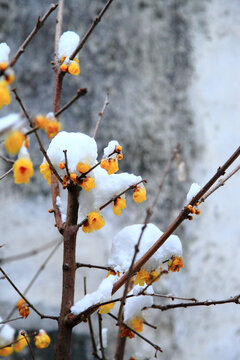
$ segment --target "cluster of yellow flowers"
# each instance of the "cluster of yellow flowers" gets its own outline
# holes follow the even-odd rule
[[[0,61],[0,71],[2,74],[2,76],[0,76],[0,109],[4,106],[6,106],[10,104],[11,100],[11,96],[10,89],[9,85],[13,83],[15,79],[15,77],[13,69],[9,67],[6,61],[2,61],[1,63]]]
[[[80,70],[79,61],[77,58],[73,58],[75,59],[69,61],[66,60],[66,56],[62,56],[61,59],[61,64],[60,68],[62,72],[67,72],[72,75],[74,75],[76,76],[80,74]]]
[[[111,311],[110,310],[114,308],[115,302],[107,304],[106,304],[99,307],[99,314],[104,314],[102,313],[107,314]]]
[[[59,121],[58,122],[54,116],[46,116],[42,114],[38,114],[34,119],[34,120],[36,127],[37,127],[44,130],[49,138],[51,139],[55,136],[56,136],[58,132],[62,130],[62,125]]]
[[[188,205],[187,208],[190,212],[191,214],[195,215],[199,215],[201,214],[201,210],[197,208],[199,204],[199,202],[197,202],[195,207],[191,205]],[[189,215],[188,218],[189,220],[193,220],[193,216]]]
[[[118,160],[123,160],[122,147],[123,146],[117,145],[115,147],[115,152],[116,154],[114,158],[105,159],[105,158],[101,160],[100,164],[101,168],[105,169],[109,175],[110,175],[117,172],[119,169],[118,164]]]
[[[0,357],[6,357],[12,354],[14,351],[18,353],[22,351],[28,344],[30,342],[30,338],[29,337],[24,330],[21,330],[18,335],[16,341],[12,344],[6,345],[6,347],[1,348],[0,351]],[[50,344],[51,340],[45,330],[41,329],[38,333],[34,338],[34,341],[35,345],[38,349],[42,349],[47,348]]]

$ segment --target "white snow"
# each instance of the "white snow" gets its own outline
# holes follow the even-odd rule
[[[104,348],[107,348],[107,337],[108,329],[106,328],[102,328],[102,343]]]
[[[24,144],[23,144],[20,150],[19,149],[18,158],[19,159],[21,158],[30,159],[30,156],[28,151]]]
[[[52,163],[58,170],[60,174],[66,174],[66,169],[60,170],[58,166],[60,162],[65,162],[63,150],[67,150],[67,157],[68,167],[70,172],[76,172],[76,167],[79,161],[86,163],[92,167],[96,162],[97,156],[97,146],[95,140],[87,135],[80,133],[70,133],[63,131],[57,134],[52,140],[47,151],[47,153]]]
[[[0,324],[0,346],[2,346],[12,343],[14,339],[15,329],[13,328],[8,324],[2,325],[4,324]],[[0,321],[1,323],[2,319],[0,316]]]
[[[146,287],[137,285],[130,291],[128,295],[135,295],[134,297],[128,298],[126,299],[126,303],[124,307],[124,321],[127,321],[126,322],[130,320],[136,316],[141,317],[141,310],[145,307],[150,307],[153,303],[153,297],[151,296],[147,296],[143,295],[135,296],[137,295]],[[146,294],[153,294],[154,292],[152,286],[149,286],[146,291]]]
[[[73,53],[80,41],[80,39],[79,35],[72,31],[65,31],[61,36],[59,41],[58,54],[59,59],[61,59],[62,56],[70,57],[72,53]]]
[[[18,113],[13,113],[6,116],[0,118],[0,134],[9,131],[13,129],[19,128],[23,125],[24,121]]]
[[[201,187],[201,186],[196,183],[193,183],[191,186],[186,198],[188,203],[189,202],[190,202],[195,195],[200,191]]]
[[[135,224],[124,228],[118,233],[116,235],[113,239],[111,254],[110,258],[108,262],[110,267],[114,267],[115,271],[126,272],[130,266],[135,249],[135,245],[138,241],[143,225],[141,224]],[[148,271],[152,271],[160,266],[162,262],[170,258],[174,255],[178,256],[182,255],[182,247],[180,239],[175,235],[171,235],[162,246],[146,263],[142,268]],[[158,227],[151,223],[147,225],[147,226],[143,234],[140,245],[140,250],[136,257],[136,261],[140,259],[149,248],[160,238],[163,233]]]
[[[85,295],[81,300],[74,304],[71,308],[71,312],[75,315],[77,315],[84,311],[88,308],[100,302],[102,302],[107,301],[111,299],[112,288],[114,283],[118,280],[118,276],[116,276],[110,275],[102,281],[98,288],[95,292],[88,294]]]
[[[104,148],[104,158],[110,157],[108,156],[113,152],[114,152],[116,146],[119,145],[118,141],[114,140],[113,140],[109,142],[107,146],[107,147]]]
[[[125,190],[130,186],[135,184],[142,180],[141,176],[136,176],[133,174],[125,173],[108,175],[106,171],[99,166],[92,171],[95,181],[95,188],[88,193],[82,191],[81,197],[80,210],[82,215],[84,216],[90,212],[96,210],[112,198],[119,194]]]
[[[3,62],[9,63],[8,62],[10,50],[9,46],[4,42],[0,43],[0,63]]]
[[[65,215],[64,210],[61,198],[62,197],[58,196],[56,198],[56,204],[59,209],[61,214],[61,218],[62,222],[65,222],[66,220],[66,213]]]
[[[46,118],[49,119],[55,119],[54,113],[53,112],[49,112],[46,114]]]

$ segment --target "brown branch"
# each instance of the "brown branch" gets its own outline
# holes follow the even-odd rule
[[[67,154],[67,150],[63,150],[65,161],[65,166],[68,178],[70,178],[69,168],[68,167]]]
[[[105,355],[103,344],[102,333],[102,317],[100,313],[96,314],[98,315],[98,319],[99,331],[99,337],[100,349],[102,357],[102,360],[106,360]]]
[[[60,0],[59,3],[56,19],[55,33],[54,52],[54,62],[55,66],[57,65],[58,61],[58,47],[59,41],[62,31],[63,14],[64,8],[64,0]]]
[[[67,103],[60,109],[54,113],[54,116],[57,117],[68,108],[79,98],[82,97],[87,94],[87,89],[85,88],[80,88],[79,90],[78,88],[76,95]]]
[[[97,135],[98,129],[99,129],[103,114],[106,108],[109,103],[109,94],[108,91],[102,108],[98,115],[99,115],[98,120],[96,124],[96,126],[93,133],[93,137],[95,140]]]
[[[19,317],[11,319],[0,321],[0,325],[4,324],[18,320],[22,320],[23,319],[22,315],[21,317]]]
[[[101,358],[98,356],[97,351],[97,347],[96,345],[94,333],[91,319],[91,316],[89,316],[88,321],[90,337],[91,337],[92,347],[93,348],[92,355],[96,358],[100,360]],[[84,275],[84,295],[88,294],[87,293],[86,277]]]
[[[0,259],[0,264],[3,264],[18,260],[19,260],[36,255],[43,251],[44,251],[50,247],[52,247],[55,243],[56,245],[56,240],[50,242],[49,243],[44,245],[40,247],[27,252],[16,255],[15,255]]]
[[[18,50],[14,57],[11,61],[9,66],[11,67],[14,66],[14,65],[18,59],[25,50],[25,49],[35,35],[40,29],[43,25],[46,20],[51,13],[57,8],[58,4],[51,4],[50,8],[49,9],[42,17],[41,19],[39,16],[35,27],[22,44]]]
[[[21,331],[21,335],[23,335],[27,343],[31,356],[33,360],[35,359],[35,358],[32,348],[28,339],[26,335],[25,331]]]
[[[240,304],[240,295],[236,295],[236,296],[221,300],[208,300],[196,302],[182,303],[175,304],[161,305],[154,305],[154,304],[150,307],[144,308],[146,309],[150,309],[150,308],[154,309],[158,309],[162,311],[165,311],[170,309],[179,308],[183,308],[199,306],[206,306],[224,304],[231,303]]]
[[[157,351],[163,352],[163,350],[157,345],[152,342],[136,331],[132,328],[127,325],[126,323],[122,323],[122,325],[128,329],[143,340],[149,344]],[[109,313],[108,314],[108,315],[117,321],[118,321],[117,316],[116,318],[113,314]]]
[[[227,175],[218,181],[218,183],[213,187],[201,198],[199,202],[203,202],[214,192],[220,187],[225,185],[226,181],[231,178],[234,174],[240,170],[240,165],[239,165],[234,169]]]
[[[38,142],[39,146],[40,149],[49,165],[52,171],[61,183],[62,181],[62,180],[52,163],[45,150],[38,134],[36,130],[34,133]],[[13,88],[12,90],[15,95],[15,97],[19,104],[21,108],[31,127],[34,127],[34,125],[30,117],[23,104],[21,99],[18,94],[16,88]]]
[[[182,223],[184,220],[188,219],[189,213],[190,212],[186,206],[179,214],[177,217],[164,233],[155,243],[133,266],[132,273],[136,273],[151,257],[164,243],[174,232]],[[240,153],[240,146],[228,159],[222,166],[218,168],[217,172],[193,198],[188,205],[194,206],[220,177],[224,174],[228,167],[239,157]],[[122,286],[124,285],[127,280],[128,276],[128,271],[113,285],[112,295]],[[72,325],[70,326],[75,326],[83,320],[78,315],[68,314],[68,322]],[[88,311],[85,311],[85,316],[87,317],[97,309],[89,308]]]
[[[79,44],[75,50],[68,59],[73,60],[77,54],[81,50],[88,38],[91,34],[94,29],[101,20],[101,19],[113,1],[114,0],[109,0],[101,11],[95,19],[89,29],[83,37]]]
[[[63,234],[64,229],[62,221],[61,213],[59,208],[57,205],[57,199],[58,195],[60,197],[59,183],[55,175],[53,174],[52,173],[51,180],[51,186],[52,202],[54,211],[54,215],[56,224],[56,226],[61,234]]]
[[[0,179],[1,180],[8,176],[13,170],[13,168],[10,169],[1,176]]]
[[[40,313],[26,298],[20,291],[16,286],[11,280],[1,267],[0,266],[0,270],[5,277],[11,285],[20,296],[20,297],[24,299],[24,300],[28,305],[36,314],[40,316],[41,319],[46,318],[57,320],[58,320],[58,317],[51,316],[47,316]]]
[[[24,134],[26,136],[31,134],[37,131],[38,129],[39,131],[39,127],[34,127],[34,128],[28,131]]]
[[[89,264],[82,263],[78,263],[77,261],[76,265],[76,269],[83,267],[91,268],[100,269],[106,270],[109,271],[113,270],[113,268],[109,267],[102,266]]]

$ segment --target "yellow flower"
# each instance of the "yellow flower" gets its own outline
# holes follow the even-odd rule
[[[104,314],[102,313],[106,314],[110,312],[110,310],[114,308],[115,302],[107,304],[106,304],[99,307],[99,311],[97,312],[100,314]]]
[[[68,73],[72,74],[70,75],[74,75],[76,76],[80,74],[80,67],[78,61],[79,60],[74,59],[74,61],[71,61],[69,65],[68,66]]]
[[[23,348],[27,346],[28,344],[26,339],[23,335],[19,334],[17,338],[17,341],[14,345],[14,350],[17,352],[19,352],[23,350]],[[27,338],[29,342],[29,337],[27,337]]]
[[[133,194],[133,200],[138,204],[146,200],[146,190],[144,186],[142,185],[143,186],[138,186],[134,189]]]
[[[62,184],[63,189],[65,189],[68,185],[68,177],[66,174],[63,179]]]
[[[130,339],[135,337],[134,333],[130,330],[124,326],[121,326],[120,331],[121,331],[120,336],[121,338],[125,337],[129,337]]]
[[[16,155],[19,151],[25,139],[25,137],[20,130],[14,130],[14,131],[10,133],[10,134],[6,139],[4,144],[7,152],[12,155]]]
[[[0,70],[2,71],[6,70],[8,66],[7,64],[8,63],[4,61],[0,63]]]
[[[1,110],[2,106],[9,105],[9,104],[11,101],[11,97],[10,90],[8,84],[6,80],[1,80],[0,83],[0,108]]]
[[[168,271],[175,272],[179,272],[180,268],[183,268],[183,264],[182,257],[177,257],[173,256],[171,260],[168,263]]]
[[[149,274],[149,276],[147,280],[146,278],[146,283],[147,285],[151,282],[153,281],[154,282],[159,280],[161,278],[157,276],[160,274],[155,270],[153,271]]]
[[[47,162],[40,164],[40,171],[43,176],[46,181],[47,179],[48,185],[51,183],[51,178],[52,172],[50,167],[48,163]]]
[[[68,68],[67,64],[63,63],[64,64],[61,64],[60,68],[62,72],[67,72]]]
[[[34,338],[35,346],[39,349],[47,348],[49,345],[51,341],[50,337],[48,335],[45,330],[41,329],[38,334]]]
[[[131,320],[131,325],[134,330],[138,332],[142,332],[143,328],[143,320],[140,318],[138,317],[136,317]]]
[[[86,163],[80,162],[78,162],[77,166],[77,170],[81,173],[85,173],[89,171],[90,170],[90,166]]]
[[[93,188],[95,187],[95,179],[90,177],[87,177],[82,180],[81,181],[79,185],[86,191],[88,192]]]
[[[70,174],[70,178],[73,182],[77,182],[77,177],[76,173],[72,173]]]
[[[60,162],[58,166],[59,166],[60,169],[65,169],[65,163],[64,162]]]
[[[140,286],[144,286],[145,284],[146,282],[146,285],[149,277],[149,273],[146,271],[142,269],[137,273],[135,280],[134,281],[134,282],[135,285],[139,284]]]
[[[0,356],[3,357],[11,355],[13,352],[13,347],[11,346],[7,346],[7,347],[0,349]]]
[[[119,197],[113,201],[113,213],[118,216],[121,215],[121,210],[125,209],[126,207],[126,200],[120,197]]]
[[[14,176],[15,183],[18,184],[23,183],[28,184],[30,177],[32,177],[34,173],[34,171],[32,163],[30,159],[24,158],[19,158],[14,164],[13,166]]]
[[[34,119],[35,123],[35,125],[38,127],[42,129],[45,129],[46,125],[47,125],[48,119],[46,118],[47,117],[41,114],[37,115]]]
[[[86,222],[82,227],[83,232],[88,233],[89,233],[95,230],[96,231],[102,228],[105,224],[105,222],[103,218],[98,212],[94,211],[90,213],[89,213],[87,217],[87,221]]]
[[[102,159],[100,164],[101,168],[105,169],[108,173],[110,175],[118,171],[119,170],[118,165],[118,160],[116,159],[111,158],[109,159]]]
[[[49,138],[51,139],[55,136],[56,136],[58,132],[62,130],[62,124],[60,122],[53,120],[48,120],[45,127],[45,130]]]
[[[24,299],[22,298],[20,298],[17,303],[16,305],[17,309],[19,309],[26,303]]]
[[[118,153],[120,153],[122,150],[122,146],[120,145],[116,145],[115,147],[115,151]]]
[[[19,309],[19,315],[25,318],[25,319],[29,316],[30,312],[29,306],[26,304],[24,305],[22,305]]]

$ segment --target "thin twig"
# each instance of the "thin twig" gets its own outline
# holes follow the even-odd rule
[[[14,164],[14,160],[8,158],[2,155],[0,155],[0,158],[4,160],[5,162],[9,163]]]
[[[38,142],[39,146],[40,149],[49,165],[52,171],[57,178],[62,184],[62,180],[61,178],[57,172],[46,152],[41,141],[37,131],[34,132],[34,133]],[[13,88],[12,90],[15,95],[15,97],[19,104],[21,108],[31,127],[34,127],[34,125],[30,117],[23,104],[21,99],[18,94],[16,88]]]
[[[65,166],[68,178],[70,178],[70,174],[68,166],[67,155],[67,150],[63,150],[65,161]]]
[[[85,88],[81,88],[77,90],[77,94],[67,103],[59,110],[56,112],[55,112],[54,116],[57,117],[68,108],[79,98],[87,94],[87,89]]]
[[[72,60],[74,59],[77,54],[82,48],[90,35],[94,29],[101,20],[101,19],[106,11],[109,7],[113,1],[114,0],[109,0],[107,3],[95,19],[89,29],[83,37],[79,44],[75,50],[71,55],[69,59]]]
[[[5,277],[11,285],[20,296],[20,297],[24,299],[24,300],[28,305],[31,309],[39,315],[41,319],[46,318],[55,319],[53,320],[58,320],[58,318],[53,316],[47,316],[40,313],[26,298],[20,291],[16,286],[11,280],[1,267],[0,266],[0,270]]]
[[[236,295],[236,296],[221,300],[208,300],[196,302],[182,303],[175,304],[161,305],[155,305],[155,304],[150,307],[144,308],[146,309],[150,309],[150,308],[154,309],[158,309],[162,311],[165,311],[170,309],[179,308],[183,308],[199,306],[206,306],[224,304],[231,303],[240,304],[240,295]]]
[[[100,349],[102,357],[102,360],[106,360],[105,355],[103,344],[102,333],[102,317],[100,313],[98,311],[98,316],[99,332],[99,337]]]
[[[91,264],[79,263],[77,261],[76,265],[76,269],[78,268],[85,267],[90,268],[101,269],[109,271],[113,270],[113,268],[104,266],[94,265]]]
[[[88,321],[90,337],[91,337],[92,347],[93,349],[92,354],[95,358],[100,359],[102,359],[98,356],[97,351],[97,347],[96,345],[94,333],[91,319],[91,316],[89,316]],[[85,275],[83,279],[84,281],[84,295],[88,294],[87,293],[87,288],[86,279]]]
[[[35,27],[22,44],[18,50],[14,57],[11,61],[9,66],[12,67],[16,62],[21,55],[25,50],[25,49],[30,42],[34,36],[39,30],[43,25],[46,20],[51,13],[57,8],[58,4],[51,4],[50,8],[49,9],[42,17],[41,19],[39,16]]]
[[[122,323],[122,326],[126,327],[128,329],[143,340],[149,344],[156,350],[162,352],[164,351],[157,345],[152,342],[136,331],[132,328],[127,325],[126,323]],[[118,318],[113,315],[112,313],[108,313],[108,315],[117,321],[118,321]]]
[[[0,181],[1,180],[8,176],[13,170],[13,168],[10,169],[0,177]]]
[[[3,264],[18,260],[19,260],[36,255],[43,251],[44,251],[50,247],[52,247],[55,243],[56,245],[56,240],[54,240],[40,247],[27,252],[16,255],[15,255],[0,259],[0,264]]]
[[[19,320],[23,319],[22,315],[21,317],[19,317],[11,319],[0,321],[0,325],[4,324],[18,320]]]
[[[25,333],[25,331],[21,331],[21,335],[23,335],[27,343],[31,356],[33,360],[35,359],[35,357],[31,346],[27,337]]]
[[[239,165],[234,169],[227,175],[218,181],[218,183],[213,187],[200,199],[199,203],[203,202],[214,192],[220,187],[225,185],[226,181],[231,178],[234,174],[240,170],[240,165]]]
[[[102,118],[104,112],[106,108],[109,103],[109,93],[108,91],[102,108],[98,115],[99,115],[98,120],[96,124],[96,126],[93,133],[93,138],[96,139],[97,134]]]

